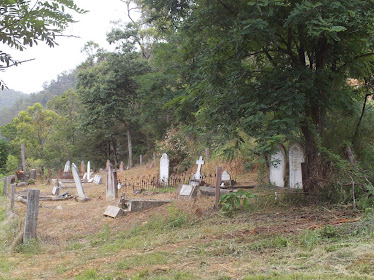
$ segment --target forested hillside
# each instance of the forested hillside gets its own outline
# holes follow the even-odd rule
[[[83,48],[88,58],[72,72],[63,74],[46,86],[42,92],[20,100],[0,118],[10,122],[0,130],[7,140],[9,160],[2,168],[3,172],[14,171],[21,143],[26,143],[29,167],[61,169],[66,160],[91,160],[94,166],[103,166],[108,158],[118,166],[120,161],[126,161],[129,168],[138,162],[139,155],[150,156],[155,151],[168,153],[174,168],[184,171],[206,147],[210,146],[213,156],[223,156],[229,159],[240,156],[246,159],[248,169],[258,165],[264,170],[268,167],[270,155],[281,145],[287,148],[290,143],[299,142],[305,148],[304,191],[327,190],[330,196],[338,189],[342,199],[349,200],[347,181],[366,185],[374,167],[374,114],[372,104],[374,42],[371,37],[374,24],[374,3],[369,1],[193,1],[144,0],[129,2],[127,6],[128,23],[119,24],[107,33],[107,41],[116,46],[115,52],[107,52],[94,42],[88,42]],[[361,194],[369,198],[369,188],[362,188]],[[137,21],[133,16],[136,12],[141,15]]]
[[[0,92],[0,121],[0,125],[4,125],[9,123],[23,110],[27,109],[28,106],[31,106],[36,103],[40,103],[44,106],[55,96],[61,96],[65,92],[70,89],[75,89],[76,77],[77,70],[61,73],[56,79],[44,84],[44,89],[40,92],[36,93],[28,94],[21,93],[10,90],[5,89]]]
[[[0,92],[0,112],[4,107],[8,106],[12,106],[18,99],[26,96],[26,94],[21,92],[10,89],[5,89],[1,91]]]

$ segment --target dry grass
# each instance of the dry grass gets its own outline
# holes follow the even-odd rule
[[[195,199],[187,201],[176,201],[172,205],[166,205],[136,213],[130,213],[126,216],[118,219],[113,219],[102,216],[106,206],[116,204],[105,200],[105,186],[85,185],[85,192],[91,199],[84,203],[73,200],[43,202],[39,212],[38,229],[39,243],[35,247],[19,252],[1,252],[0,257],[0,279],[259,279],[373,279],[373,255],[374,243],[372,237],[330,239],[315,235],[309,228],[339,220],[360,217],[358,213],[351,210],[328,209],[320,207],[301,207],[286,205],[286,200],[274,202],[274,190],[254,189],[262,198],[251,210],[238,213],[231,219],[213,210],[214,198],[199,196]],[[131,192],[126,192],[127,197],[162,199],[176,199],[176,192],[133,195]],[[156,169],[141,167],[123,172],[127,176],[135,176],[158,171]],[[15,212],[22,218],[25,213],[25,205],[16,202]],[[36,185],[45,194],[50,193],[53,187],[46,185]],[[347,235],[360,223],[356,222],[347,227]],[[253,173],[243,176],[243,182],[249,182]],[[346,225],[335,225],[334,229],[342,228]],[[63,210],[58,210],[56,206],[61,206]],[[73,187],[70,192],[76,193]]]

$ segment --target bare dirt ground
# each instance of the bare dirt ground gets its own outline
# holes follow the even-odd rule
[[[215,197],[200,196],[190,201],[178,201],[176,192],[159,193],[155,191],[134,195],[131,190],[119,190],[131,198],[174,199],[173,206],[167,205],[135,213],[130,213],[123,217],[114,219],[103,216],[106,207],[117,203],[105,201],[105,185],[84,184],[85,191],[90,200],[86,202],[79,202],[73,199],[62,201],[43,201],[39,210],[38,225],[38,244],[33,248],[24,248],[15,252],[2,252],[0,258],[0,279],[338,279],[371,279],[374,272],[374,245],[373,238],[351,241],[353,245],[345,240],[330,244],[328,240],[317,244],[312,248],[302,247],[302,238],[313,245],[313,236],[306,235],[328,225],[335,227],[348,224],[354,228],[360,221],[362,214],[349,208],[328,208],[320,206],[294,206],[290,204],[274,203],[274,191],[281,192],[273,189],[252,189],[259,196],[251,211],[245,211],[230,217],[225,216],[213,209]],[[123,172],[125,176],[158,172],[156,169],[142,167]],[[253,184],[256,176],[252,173],[238,176],[242,184]],[[15,212],[22,221],[25,214],[25,204],[16,203]],[[52,191],[51,185],[38,184],[32,188],[39,188],[44,196]],[[69,188],[70,193],[76,195],[75,188]],[[165,221],[164,217],[175,217]]]

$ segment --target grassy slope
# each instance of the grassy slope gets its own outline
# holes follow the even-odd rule
[[[101,216],[107,206],[115,203],[105,202],[105,186],[91,186],[86,188],[86,192],[92,199],[86,203],[79,203],[73,200],[58,202],[44,202],[40,209],[38,226],[39,242],[26,246],[18,246],[15,253],[6,251],[7,243],[12,235],[16,234],[18,226],[9,227],[4,221],[7,216],[0,214],[2,249],[0,255],[0,279],[185,279],[374,279],[374,261],[373,218],[362,218],[362,213],[342,208],[328,208],[320,206],[297,206],[295,202],[300,201],[298,195],[281,194],[275,203],[274,198],[274,190],[255,190],[258,194],[258,198],[252,202],[251,208],[228,217],[212,210],[214,197],[200,197],[192,201],[177,201],[170,205],[131,214],[119,219],[111,219]],[[176,198],[175,193],[162,193],[136,196],[147,198]],[[25,205],[16,203],[16,212],[23,218]],[[40,185],[42,192],[46,193],[50,191],[51,187]],[[57,205],[62,206],[63,210],[56,210]],[[125,192],[131,197],[131,192]]]

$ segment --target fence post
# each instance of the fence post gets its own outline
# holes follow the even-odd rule
[[[16,186],[14,185],[12,185],[11,188],[11,210],[13,213],[14,209],[14,204],[15,194],[15,190]]]
[[[8,181],[8,177],[4,177],[6,178],[3,178],[3,183],[4,181],[3,186],[4,184],[3,193],[4,197],[7,197],[8,196],[7,192],[8,184],[9,179]]]
[[[24,233],[23,240],[24,244],[32,239],[36,239],[36,235],[37,221],[39,209],[39,200],[40,190],[38,189],[30,189],[28,190],[27,199],[27,207]]]
[[[218,206],[220,198],[220,188],[222,172],[222,167],[217,167],[216,170],[216,191],[215,195],[216,199],[215,204],[215,209],[219,209],[219,206]]]

